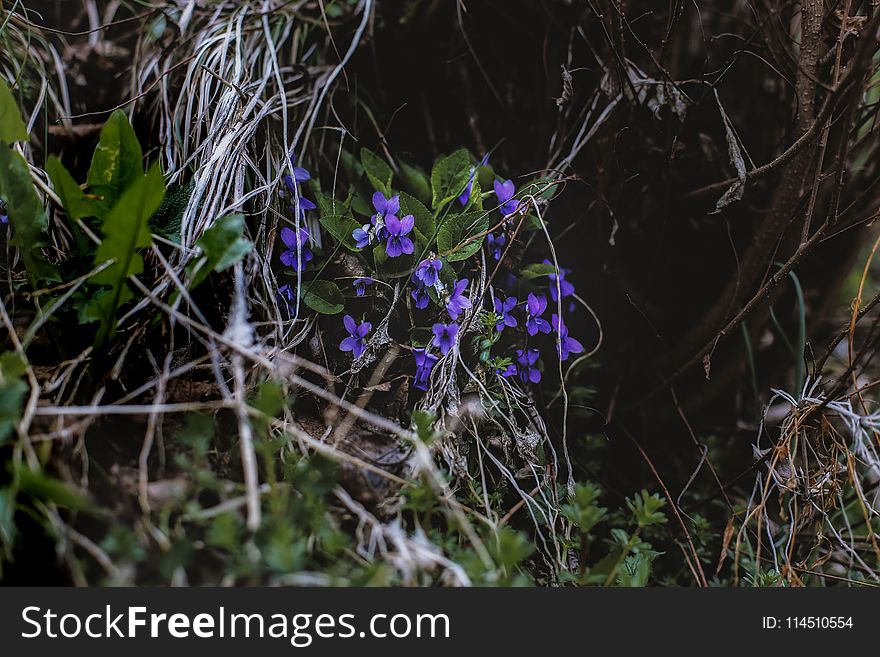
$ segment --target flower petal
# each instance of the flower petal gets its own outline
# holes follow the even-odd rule
[[[289,249],[293,249],[297,247],[297,238],[296,234],[294,230],[286,226],[281,229],[280,234],[282,241]]]
[[[349,315],[345,315],[343,318],[343,324],[346,329],[351,335],[355,335],[357,330],[357,324],[353,317]]]

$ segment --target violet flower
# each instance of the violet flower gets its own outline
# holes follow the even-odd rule
[[[438,357],[428,352],[424,349],[413,349],[413,356],[415,360],[416,368],[413,383],[413,387],[425,391],[428,389],[429,378],[433,368],[439,360]]]
[[[386,245],[386,253],[389,258],[393,258],[398,257],[403,254],[412,254],[414,250],[414,246],[412,240],[407,236],[412,230],[414,226],[414,219],[413,215],[407,215],[400,219],[390,214],[385,216],[385,227],[387,231],[388,237]]]
[[[292,194],[296,196],[296,185],[300,183],[305,182],[311,179],[310,172],[304,168],[296,166],[297,156],[292,152],[289,157],[291,166],[293,170],[293,175],[284,175],[283,180]]]
[[[496,373],[505,378],[509,378],[517,375],[517,368],[515,364],[511,364],[503,368],[497,368]]]
[[[446,302],[446,309],[452,319],[457,320],[462,311],[472,307],[471,301],[468,297],[464,296],[464,292],[469,283],[468,279],[462,279],[455,283],[453,290]]]
[[[500,317],[495,326],[496,331],[501,332],[507,327],[515,327],[518,325],[517,320],[511,313],[518,303],[518,300],[514,297],[507,297],[503,302],[497,297],[493,297],[494,313]]]
[[[375,191],[372,197],[372,204],[377,213],[371,218],[371,222],[375,228],[377,238],[381,240],[386,239],[388,235],[387,226],[387,217],[392,216],[396,219],[396,215],[400,208],[399,199],[399,194],[387,199],[381,192]]]
[[[427,292],[427,288],[418,281],[415,281],[416,285],[410,294],[414,301],[417,309],[422,309],[427,308],[430,303],[431,299]]]
[[[316,205],[311,201],[303,197],[298,189],[299,184],[311,179],[310,172],[304,168],[295,166],[296,162],[296,155],[291,152],[290,159],[291,166],[293,169],[293,175],[285,175],[282,179],[293,198],[298,200],[300,215],[306,211],[316,209]],[[291,207],[292,214],[296,215],[296,201]]]
[[[359,358],[366,349],[364,338],[368,334],[372,327],[371,323],[365,322],[358,325],[356,321],[349,315],[345,315],[343,319],[344,325],[350,336],[342,340],[339,347],[341,351],[346,352],[351,351],[354,358]]]
[[[487,237],[487,245],[493,258],[497,261],[501,259],[502,252],[507,243],[507,237],[503,234],[498,235],[497,237],[490,233]]]
[[[278,290],[279,295],[284,302],[288,309],[288,311],[292,311],[291,302],[293,302],[295,298],[295,291],[289,284],[285,284],[280,286]]]
[[[434,286],[438,278],[438,276],[443,264],[441,260],[431,255],[430,257],[420,262],[416,268],[414,274],[414,280],[417,280],[425,286],[431,287]]]
[[[285,266],[292,267],[298,271],[302,271],[307,263],[312,260],[313,255],[308,246],[309,236],[309,232],[305,227],[301,227],[297,233],[292,229],[288,227],[283,227],[280,234],[281,238],[288,250],[281,252],[280,259]]]
[[[519,202],[514,198],[515,190],[515,184],[509,179],[500,184],[496,179],[493,184],[496,197],[500,206],[500,211],[503,216],[507,216],[516,212]]]
[[[355,289],[357,297],[361,297],[364,296],[366,287],[367,285],[371,285],[375,282],[372,278],[366,277],[359,277],[354,280],[352,285]]]
[[[361,227],[357,228],[352,232],[352,236],[356,243],[356,248],[362,249],[368,246],[371,242],[373,238],[372,229],[370,224],[365,224]]]
[[[562,361],[567,361],[571,353],[579,354],[584,352],[584,347],[579,341],[574,338],[568,336],[568,330],[561,317],[554,313],[551,318],[554,330],[558,333],[557,352]]]
[[[543,296],[537,296],[533,293],[529,293],[526,304],[527,312],[526,330],[530,336],[536,336],[539,332],[545,334],[550,333],[551,328],[549,323],[540,316],[546,311],[547,305],[547,299]]]
[[[559,292],[563,299],[574,294],[575,288],[573,284],[565,279],[565,276],[571,273],[571,269],[559,268],[558,273],[549,274],[548,277],[550,284],[549,288],[551,297],[554,302],[558,302]],[[553,262],[545,258],[544,264],[553,266]],[[559,287],[557,288],[557,277]]]
[[[454,344],[459,331],[459,326],[455,323],[451,323],[447,325],[442,323],[435,323],[432,328],[434,336],[434,343],[443,355],[447,354]]]
[[[477,167],[471,167],[469,179],[464,192],[457,198],[462,206],[466,206],[469,202],[471,193],[476,175]],[[489,158],[489,153],[486,153],[481,160],[478,166],[486,166]]]
[[[538,383],[541,379],[541,373],[537,366],[537,362],[540,355],[538,349],[529,349],[525,350],[519,349],[517,352],[517,361],[518,365],[517,370],[520,380],[524,383]]]

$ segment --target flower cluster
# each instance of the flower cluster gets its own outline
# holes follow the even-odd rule
[[[313,254],[310,248],[310,237],[309,230],[305,227],[300,227],[298,231],[286,226],[280,230],[281,240],[285,248],[280,255],[281,262],[284,266],[292,268],[298,273],[302,272],[313,258]],[[292,201],[290,208],[292,216],[301,221],[305,219],[305,212],[316,209],[316,205],[311,201],[303,196],[301,192],[301,184],[311,179],[310,171],[296,165],[296,154],[291,154],[289,158],[293,175],[285,175],[282,179],[291,197]],[[285,284],[286,291],[278,290],[282,297],[290,295],[290,286]]]
[[[366,267],[352,279],[349,298],[365,297],[374,285],[390,283],[376,274],[385,268],[379,263],[417,253],[410,270],[402,288],[393,287],[406,297],[409,312],[403,315],[418,323],[412,329],[414,344],[409,347],[414,363],[412,388],[428,391],[433,371],[442,358],[470,358],[463,333],[484,331],[473,340],[482,361],[501,378],[516,378],[524,384],[538,384],[542,378],[542,336],[552,336],[554,356],[563,362],[585,351],[582,343],[570,336],[562,314],[573,310],[574,286],[566,277],[571,271],[559,267],[545,274],[548,284],[536,286],[510,272],[507,258],[515,217],[528,211],[511,179],[493,179],[491,189],[484,192],[487,157],[471,165],[465,191],[444,202],[452,205],[431,208],[436,226],[422,233],[416,230],[414,214],[421,217],[414,198],[391,190],[391,177],[382,183],[382,170],[368,172],[374,187],[370,197],[350,196],[346,206],[370,220],[366,223],[351,221],[351,240],[345,245]],[[486,256],[499,263],[501,270],[489,301],[489,309],[476,308],[471,264],[447,258],[447,253],[455,253],[438,238],[445,220],[472,207],[481,208],[484,200],[493,197],[496,204],[484,244]],[[280,232],[282,265],[301,273],[314,258],[308,226],[295,229],[284,227]],[[342,317],[343,336],[338,349],[356,360],[366,353],[372,325],[364,315],[359,323],[350,313]],[[284,183],[293,198],[293,216],[304,220],[305,212],[315,209],[315,204],[302,196],[300,186],[311,178],[310,171],[298,166],[291,156],[292,175],[284,176]],[[278,289],[288,308],[297,296],[294,287],[286,283]],[[320,222],[335,236],[338,223],[326,224],[323,215]],[[340,299],[339,290],[333,281],[322,284],[336,290],[336,299]],[[398,264],[394,276],[401,276]],[[413,212],[402,214],[402,207]]]
[[[371,218],[371,222],[353,230],[352,235],[356,245],[360,249],[366,248],[375,241],[380,242],[384,241],[386,254],[390,258],[395,258],[404,254],[408,255],[414,253],[414,245],[409,235],[414,227],[414,217],[410,214],[398,219],[400,207],[399,194],[388,198],[380,191],[375,191],[372,197],[372,205],[376,212]]]
[[[494,329],[499,335],[507,328],[517,329],[520,325],[516,314],[518,310],[522,313],[523,325],[528,338],[554,333],[554,338],[556,357],[563,362],[568,360],[573,354],[582,354],[585,350],[581,342],[570,336],[563,319],[558,313],[552,311],[549,323],[546,318],[548,303],[546,296],[529,291],[526,301],[520,304],[514,296],[503,298],[497,296],[492,299],[495,319]],[[540,350],[535,348],[515,349],[514,357],[505,359],[503,365],[496,368],[497,373],[504,378],[517,377],[524,383],[538,383],[541,379],[541,372],[539,367]],[[573,296],[575,292],[573,284],[564,278],[570,270],[560,269],[558,274],[548,274],[550,295],[554,302]],[[569,310],[573,309],[573,305],[569,304]]]

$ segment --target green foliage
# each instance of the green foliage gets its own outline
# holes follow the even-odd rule
[[[99,303],[101,324],[96,341],[99,345],[114,334],[116,322],[116,313],[119,307],[133,296],[127,282],[128,277],[142,273],[144,264],[139,250],[152,244],[152,237],[148,227],[148,221],[161,203],[165,190],[164,179],[158,165],[154,165],[146,174],[140,174],[124,191],[116,204],[103,220],[103,231],[104,237],[95,254],[95,265],[112,260],[112,264],[94,276],[91,281],[96,284],[110,286],[110,293],[102,297]]]
[[[116,110],[111,115],[104,126],[88,172],[87,181],[92,193],[97,196],[105,209],[111,209],[126,190],[132,188],[143,174],[142,151],[140,144],[124,112]],[[156,211],[156,206],[150,214]]]
[[[477,211],[463,214],[453,215],[447,219],[438,232],[437,240],[438,250],[450,261],[461,261],[467,259],[479,251],[490,226],[489,215],[482,211]]]
[[[223,272],[240,260],[253,249],[253,244],[243,236],[245,225],[244,215],[239,214],[220,217],[196,242],[196,246],[201,249],[201,256],[190,265],[190,288],[194,289],[204,281],[211,272]]]
[[[15,484],[18,490],[34,499],[55,504],[68,509],[80,511],[92,511],[92,505],[89,500],[80,490],[58,480],[39,470],[32,470],[23,465],[13,466],[13,476]]]
[[[320,218],[321,226],[349,251],[358,251],[355,241],[352,236],[352,232],[361,225],[350,214],[327,214],[321,213]]]
[[[19,248],[20,254],[32,282],[60,280],[57,270],[42,254],[41,249],[45,244],[43,237],[48,225],[47,219],[43,205],[35,190],[28,165],[24,158],[5,143],[0,143],[0,196],[6,200],[9,215],[13,218],[14,233],[11,243]]]
[[[344,297],[336,284],[330,281],[324,280],[315,280],[305,285],[303,295],[303,303],[313,310],[321,314],[339,314],[344,308]]]
[[[175,242],[180,242],[182,221],[183,215],[194,190],[194,181],[184,185],[172,185],[166,190],[166,194],[159,208],[150,220],[150,227],[153,232]]]
[[[470,177],[470,173],[472,158],[469,152],[465,149],[460,149],[448,156],[439,159],[434,166],[431,173],[432,205],[435,211],[462,194]]]
[[[366,174],[369,180],[373,186],[387,196],[389,195],[393,176],[393,171],[389,165],[382,159],[370,150],[366,148],[360,148],[361,163]]]
[[[27,384],[21,379],[25,372],[25,364],[17,352],[7,352],[0,355],[0,447],[7,440],[14,427],[21,417],[24,399],[28,389]]]
[[[402,181],[402,187],[413,197],[426,206],[431,204],[432,198],[432,190],[429,177],[420,169],[401,161],[400,166],[400,177]]]
[[[665,505],[665,501],[657,494],[648,495],[647,491],[643,490],[630,499],[627,499],[626,503],[640,529],[656,524],[664,524],[667,520],[663,513],[658,510]]]
[[[22,118],[17,104],[9,88],[4,80],[0,79],[0,142],[7,145],[19,141],[27,141],[29,137],[26,126]]]
[[[547,276],[556,273],[556,268],[551,264],[537,263],[539,264],[530,264],[526,266],[521,270],[520,275],[524,280],[532,280],[536,278]]]
[[[607,517],[607,508],[598,506],[597,502],[601,493],[600,489],[591,483],[576,486],[572,501],[562,506],[563,515],[584,534],[589,533],[595,526]]]

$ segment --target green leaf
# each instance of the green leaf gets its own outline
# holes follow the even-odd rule
[[[352,152],[346,149],[343,149],[340,154],[340,160],[346,177],[349,182],[353,183],[360,179],[364,173],[364,166],[357,160]]]
[[[339,314],[344,308],[344,299],[342,294],[337,285],[331,281],[323,280],[316,280],[304,286],[303,302],[311,309],[321,314]]]
[[[447,219],[438,232],[437,244],[440,251],[449,261],[459,261],[467,259],[479,250],[485,238],[485,234],[489,228],[489,215],[482,211],[453,215]]]
[[[221,272],[229,268],[251,251],[253,244],[247,239],[242,236],[245,228],[244,216],[240,214],[223,216],[197,240],[196,244],[202,251],[202,256],[191,266],[190,273],[192,279],[189,289],[194,289],[203,282],[211,272]]]
[[[359,250],[352,235],[353,231],[361,225],[349,214],[342,215],[338,214],[324,215],[322,214],[319,220],[323,228],[328,232],[340,243],[349,250],[355,252]]]
[[[124,112],[115,110],[104,126],[88,172],[87,181],[93,193],[101,197],[106,208],[112,208],[125,190],[136,183],[139,177],[143,175],[142,152],[140,144]]]
[[[28,165],[22,156],[4,143],[0,143],[0,196],[6,200],[8,213],[13,224],[14,234],[11,243],[19,247],[21,256],[32,282],[40,280],[51,281],[61,281],[54,266],[45,259],[40,250],[45,245],[42,236],[48,224],[43,205],[34,188]]]
[[[35,499],[52,503],[72,510],[87,511],[92,509],[92,505],[88,498],[77,489],[48,475],[42,471],[33,471],[23,464],[15,467],[14,474],[19,490],[28,494]]]
[[[388,258],[384,242],[380,243],[374,248],[373,252],[375,267],[381,278],[398,278],[406,276],[412,273],[416,264],[415,257],[421,251],[414,239],[414,254],[403,254],[394,258]]]
[[[9,488],[0,488],[0,548],[2,548],[2,552],[0,552],[0,563],[11,558],[12,550],[18,537],[18,533],[15,522],[15,493],[13,489]],[[2,575],[2,570],[0,570],[0,575]]]
[[[370,150],[366,148],[362,148],[360,152],[361,162],[368,178],[375,188],[382,192],[387,196],[390,194],[393,172],[390,166],[382,159]]]
[[[404,162],[400,162],[400,176],[403,184],[403,188],[422,203],[426,205],[430,204],[432,199],[432,194],[430,180],[426,173],[419,168],[414,167]]]
[[[415,228],[421,235],[425,241],[429,240],[433,237],[435,230],[435,224],[434,219],[430,211],[417,199],[404,192],[400,192],[400,216],[413,215]]]
[[[46,170],[52,183],[53,188],[60,198],[63,208],[70,218],[74,220],[100,216],[102,207],[95,199],[89,198],[75,181],[72,176],[57,157],[53,155],[47,159]]]
[[[463,211],[470,211],[483,210],[482,188],[476,177],[473,181],[472,185],[466,206],[463,209]]]
[[[21,378],[25,370],[25,364],[17,352],[7,352],[0,356],[0,446],[5,442],[20,419],[25,396],[28,390],[28,386]]]
[[[0,78],[0,142],[7,145],[18,141],[28,141],[29,137],[26,126],[22,118],[18,105],[5,81]]]
[[[152,231],[178,243],[180,242],[180,234],[182,223],[182,218],[193,192],[195,185],[194,180],[185,185],[175,185],[168,188],[160,206],[149,222]]]
[[[110,285],[112,289],[103,305],[102,325],[95,342],[99,344],[115,332],[115,311],[124,303],[128,276],[142,274],[144,265],[142,256],[137,252],[153,243],[148,227],[148,221],[161,204],[165,190],[164,178],[157,163],[146,174],[142,175],[129,186],[104,220],[102,230],[105,237],[96,250],[95,264],[101,264],[113,258],[114,263],[93,277],[92,282],[101,285]]]
[[[551,264],[531,264],[523,268],[519,275],[525,280],[530,280],[544,276],[550,275],[556,273],[556,268]]]
[[[431,184],[433,199],[431,207],[435,210],[462,194],[470,177],[470,172],[472,157],[466,149],[461,149],[448,156],[439,159],[435,164],[431,173]]]
[[[338,200],[333,196],[316,190],[313,193],[315,203],[320,216],[329,215],[344,215],[349,211],[351,198],[347,199],[345,202]]]

